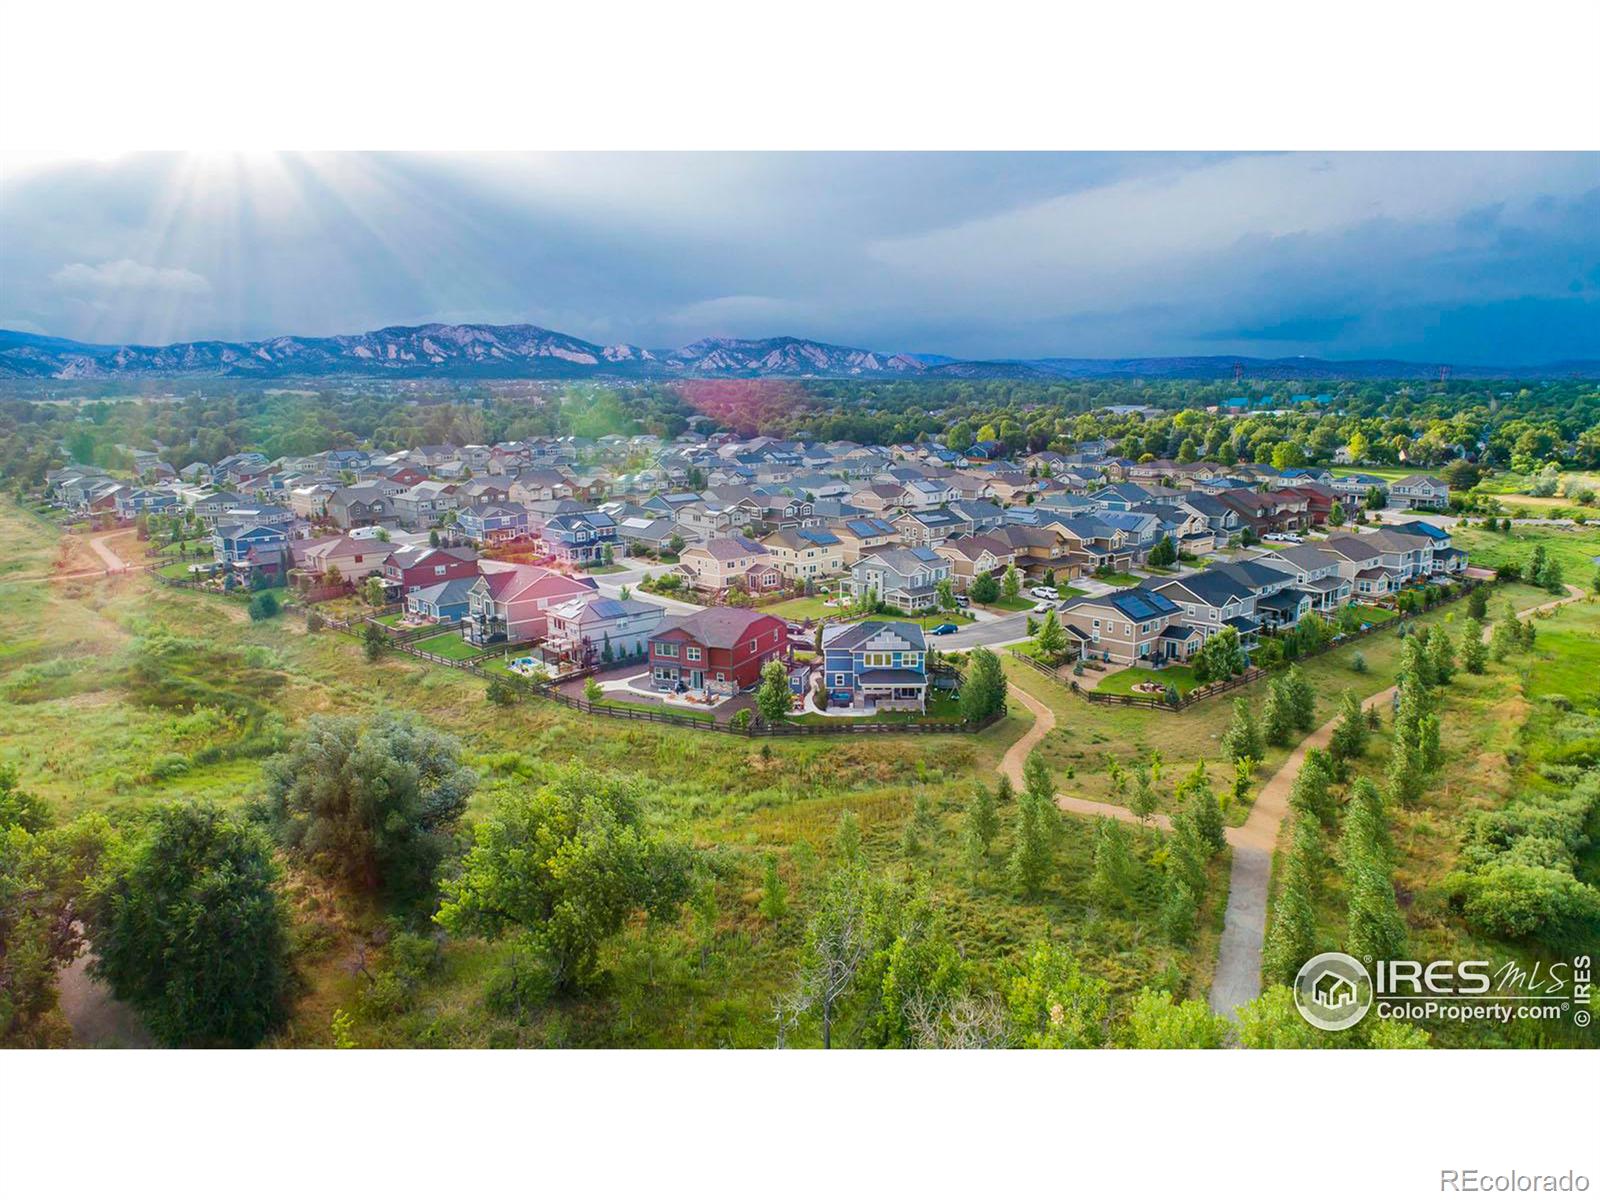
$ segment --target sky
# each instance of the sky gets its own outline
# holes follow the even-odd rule
[[[995,154],[207,154],[0,161],[0,328],[113,344],[326,335],[432,321],[537,324],[592,341],[672,348],[706,336],[799,336],[876,350],[973,358],[1284,355],[1517,365],[1600,357],[1600,154]]]

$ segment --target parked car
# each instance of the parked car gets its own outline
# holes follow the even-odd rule
[[[1042,613],[1051,611],[1054,606],[1050,601],[1042,601],[1032,607],[1032,612],[1037,613]]]
[[[1059,599],[1059,594],[1056,588],[1044,586],[1037,586],[1030,589],[1029,594],[1038,599],[1045,600],[1054,600]]]
[[[970,609],[971,603],[968,597],[964,595],[958,595],[956,598],[956,606],[961,609]]]
[[[946,622],[936,626],[928,630],[929,635],[940,636],[950,634],[956,632],[959,627],[953,623]]]

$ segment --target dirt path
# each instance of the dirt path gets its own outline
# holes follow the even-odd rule
[[[125,535],[129,531],[123,530],[117,530],[101,534],[91,539],[90,546],[104,563],[107,573],[122,573],[131,569],[129,564],[114,550],[107,544],[111,539]]]
[[[1272,858],[1287,810],[1290,790],[1309,748],[1327,748],[1338,721],[1336,717],[1306,736],[1262,788],[1243,825],[1225,830],[1232,851],[1229,896],[1210,997],[1211,1011],[1231,1018],[1237,1008],[1259,996],[1262,947],[1265,936]],[[1020,701],[1035,717],[1032,727],[1007,750],[999,767],[1020,791],[1024,764],[1029,753],[1056,727],[1054,711],[1011,680],[1007,695]],[[1058,793],[1054,800],[1061,811],[1087,816],[1105,816],[1137,825],[1138,817],[1124,807]],[[1566,596],[1518,612],[1519,619],[1585,598],[1583,588],[1568,584]],[[1364,698],[1363,710],[1392,702],[1394,686]],[[1151,819],[1158,828],[1171,829],[1170,818],[1158,813]],[[1487,625],[1483,633],[1487,641],[1493,628]]]
[[[145,1048],[154,1044],[138,1016],[130,1006],[114,998],[105,983],[90,976],[87,970],[90,953],[86,948],[71,964],[61,970],[57,977],[60,1010],[72,1028],[75,1045],[99,1048]]]
[[[1019,792],[1023,785],[1023,767],[1028,755],[1056,726],[1055,715],[1051,709],[1012,681],[1008,689],[1008,697],[1016,697],[1036,718],[1029,730],[1008,749],[1000,764],[1000,771],[1009,777]],[[1103,816],[1133,824],[1139,824],[1139,818],[1127,808],[1107,803],[1058,793],[1055,797],[1056,806],[1063,811],[1086,816]],[[1150,822],[1160,829],[1171,829],[1170,819],[1164,814],[1154,814]]]

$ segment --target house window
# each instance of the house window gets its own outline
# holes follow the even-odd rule
[[[686,659],[690,662],[701,662],[702,654],[701,648],[696,646],[688,646],[686,652]]]
[[[892,665],[892,654],[887,652],[870,652],[863,655],[864,665],[868,667],[888,667]]]
[[[657,654],[663,657],[674,658],[678,657],[678,649],[676,644],[670,643],[655,643],[655,649]]]

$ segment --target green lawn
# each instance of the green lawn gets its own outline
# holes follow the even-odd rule
[[[832,717],[810,713],[800,714],[787,718],[791,723],[803,725],[846,725],[864,723],[906,724],[960,722],[962,718],[959,701],[939,692],[928,700],[926,713],[908,712],[884,712],[869,718]]]
[[[991,604],[979,604],[974,601],[974,606],[980,608],[1010,612],[1029,611],[1039,602],[1035,599],[1025,595],[1013,600],[1008,600],[1003,597],[999,598]]]
[[[824,607],[824,601],[830,598],[821,594],[790,599],[771,606],[762,608],[761,612],[796,621],[836,618],[842,615],[843,610],[837,607]]]
[[[475,657],[484,652],[483,648],[467,642],[458,631],[452,631],[423,639],[413,644],[416,648],[425,652],[456,661],[462,661]]]
[[[1354,604],[1349,606],[1365,623],[1381,625],[1398,619],[1398,614],[1393,610],[1371,605]]]
[[[1098,581],[1119,587],[1135,587],[1144,581],[1141,577],[1125,572],[1111,572],[1104,574],[1096,574],[1093,578]]]
[[[390,613],[376,618],[377,622],[387,627],[393,628],[399,625],[407,615],[403,612]]]
[[[1191,667],[1175,664],[1158,670],[1140,667],[1131,667],[1103,676],[1093,690],[1104,693],[1126,695],[1147,695],[1159,700],[1159,695],[1135,691],[1135,685],[1143,682],[1153,682],[1163,685],[1176,687],[1181,696],[1199,686]]]

